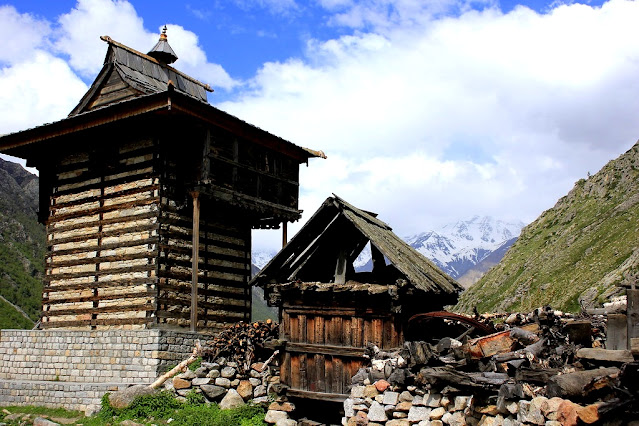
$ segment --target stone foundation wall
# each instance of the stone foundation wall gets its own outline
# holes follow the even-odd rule
[[[185,358],[192,352],[196,339],[205,340],[213,336],[196,333],[155,329],[141,330],[115,330],[93,331],[58,330],[0,330],[0,406],[25,405],[63,406],[67,408],[91,412],[99,408],[100,399],[105,392],[121,389],[131,384],[147,384],[152,382],[158,375]]]

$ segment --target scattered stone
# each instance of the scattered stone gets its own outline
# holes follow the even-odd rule
[[[346,418],[354,417],[355,414],[354,405],[353,399],[349,398],[347,398],[343,403],[344,410],[344,414]]]
[[[201,378],[206,377],[207,374],[209,370],[205,367],[202,366],[198,368],[194,372],[197,377],[197,378]]]
[[[281,411],[289,413],[293,412],[295,410],[295,406],[293,403],[284,401],[285,402],[274,402],[270,404],[268,409],[270,410]]]
[[[377,391],[382,392],[386,391],[390,386],[390,383],[387,381],[383,379],[379,380],[377,380],[374,384],[374,385],[377,390]]]
[[[443,407],[439,407],[432,410],[429,415],[429,419],[432,420],[438,420],[442,419],[442,418],[446,412],[446,409]]]
[[[178,390],[181,389],[186,389],[191,387],[191,381],[175,376],[172,381],[174,389]]]
[[[228,389],[229,388],[231,387],[231,382],[228,378],[224,378],[220,377],[215,379],[215,385],[223,387]]]
[[[460,411],[465,409],[468,405],[470,398],[471,397],[465,396],[456,396],[454,402],[454,411]]]
[[[412,406],[413,405],[412,402],[408,401],[402,401],[404,402],[399,402],[395,408],[397,411],[404,412],[408,412]]]
[[[251,378],[248,379],[252,386],[254,387],[258,386],[262,384],[262,381],[259,379],[251,377]]]
[[[239,395],[245,400],[246,400],[250,399],[253,395],[253,387],[249,381],[247,380],[241,380],[236,389]]]
[[[399,396],[399,400],[403,402],[406,401],[413,401],[414,397],[411,393],[407,391],[402,391]]]
[[[128,407],[137,396],[148,395],[158,392],[156,390],[149,387],[145,385],[134,385],[123,390],[115,392],[109,395],[108,399],[111,406],[115,408],[120,409]]]
[[[233,389],[229,389],[224,397],[219,404],[220,409],[227,409],[236,408],[245,405],[243,398],[239,395],[237,391]]]
[[[36,417],[33,421],[33,425],[36,426],[60,426],[60,424],[56,422],[46,419],[42,417]]]
[[[431,393],[428,398],[426,402],[426,405],[433,408],[439,407],[441,401],[442,395],[437,393]]]
[[[204,377],[196,377],[198,378],[194,378],[191,382],[192,386],[199,386],[209,384],[214,380],[212,378]]]
[[[254,398],[256,398],[263,397],[267,395],[267,390],[265,385],[259,385],[254,388]]]
[[[399,393],[391,391],[385,391],[383,395],[383,402],[381,402],[385,405],[396,405],[399,401]]]
[[[364,392],[364,396],[365,398],[368,397],[373,398],[377,395],[380,394],[374,385],[367,385],[365,388]]]
[[[215,379],[219,377],[220,377],[220,371],[218,370],[211,370],[207,373],[206,377],[210,378]]]
[[[227,366],[221,369],[221,377],[229,379],[234,377],[236,373],[236,372],[235,368]]]
[[[368,413],[368,420],[372,422],[386,422],[388,419],[384,407],[376,401],[370,405]]]
[[[192,371],[187,369],[186,371],[177,375],[176,377],[182,379],[187,380],[191,380],[197,377],[197,375]]]
[[[273,424],[277,424],[279,420],[289,419],[288,418],[288,413],[282,411],[272,410],[269,409],[266,414],[264,421],[267,423]]]
[[[429,419],[430,411],[431,413],[431,408],[422,406],[412,406],[408,413],[408,420],[412,422],[417,422]]]
[[[226,390],[225,388],[220,386],[206,384],[208,385],[201,385],[200,388],[205,395],[209,400],[215,400],[221,396],[225,394]]]
[[[410,422],[408,420],[402,419],[393,419],[395,420],[391,420],[387,421],[385,426],[410,426]]]

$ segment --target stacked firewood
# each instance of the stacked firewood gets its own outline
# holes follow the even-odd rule
[[[575,422],[578,420],[587,424],[606,419],[624,420],[639,417],[639,362],[627,350],[605,350],[604,317],[577,318],[548,308],[539,309],[530,314],[515,314],[502,318],[496,327],[497,332],[486,336],[458,339],[446,337],[435,342],[407,341],[399,350],[384,352],[371,345],[367,355],[371,358],[371,367],[361,370],[353,377],[354,392],[359,393],[370,387],[372,395],[376,384],[382,401],[387,393],[410,391],[402,405],[400,400],[395,406],[384,404],[386,413],[372,413],[373,403],[367,405],[361,402],[366,399],[351,398],[353,420],[359,408],[361,417],[433,421],[435,413],[439,415],[450,410],[450,415],[456,414],[452,404],[440,414],[438,405],[421,404],[421,400],[432,394],[445,397],[445,401],[453,401],[457,396],[472,396],[474,409],[465,409],[463,416],[477,420],[512,419],[524,424],[544,424],[543,422],[574,415]],[[548,407],[546,417],[533,415],[530,407]],[[419,403],[408,403],[413,396]],[[567,420],[560,424],[577,424]],[[562,403],[560,415],[556,409]]]
[[[240,322],[230,325],[216,336],[214,339],[207,342],[202,354],[203,359],[212,361],[220,357],[223,357],[238,364],[238,367],[241,373],[248,371],[253,363],[256,359],[266,359],[264,356],[273,351],[264,347],[265,342],[272,339],[277,339],[278,331],[278,325],[269,319],[265,322],[256,322],[252,323]]]

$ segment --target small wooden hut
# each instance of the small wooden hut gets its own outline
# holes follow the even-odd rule
[[[331,401],[340,401],[344,399],[352,377],[364,363],[363,357],[367,343],[372,343],[383,349],[397,348],[403,344],[408,319],[415,314],[439,310],[446,305],[455,303],[462,288],[451,278],[442,272],[430,261],[395,235],[388,225],[376,218],[375,214],[358,209],[337,196],[328,198],[304,226],[253,280],[252,284],[263,287],[270,305],[278,306],[281,324],[280,337],[284,342],[281,377],[289,395]],[[369,243],[373,265],[372,272],[356,272],[352,263]]]
[[[43,297],[42,328],[138,328],[176,326],[213,331],[222,325],[250,318],[251,228],[274,228],[298,219],[299,164],[324,154],[302,148],[247,123],[208,104],[206,92],[212,88],[168,65],[177,59],[167,40],[165,29],[157,44],[147,55],[102,36],[108,46],[104,66],[83,98],[66,119],[0,137],[0,151],[27,160],[27,165],[38,168],[40,179],[40,221],[46,224],[48,249]]]

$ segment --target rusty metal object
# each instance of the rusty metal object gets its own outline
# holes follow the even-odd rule
[[[435,312],[422,313],[414,315],[407,321],[409,325],[415,321],[428,321],[434,319],[441,319],[455,321],[474,328],[478,331],[484,334],[489,334],[495,331],[493,327],[480,322],[470,317],[445,311],[433,311]]]
[[[500,332],[468,341],[468,352],[471,357],[477,359],[494,355],[501,353],[504,353],[512,351],[517,341],[511,337],[511,331],[509,330]]]

